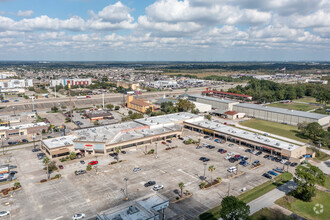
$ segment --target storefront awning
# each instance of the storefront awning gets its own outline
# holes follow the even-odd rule
[[[57,155],[71,152],[68,150],[70,149],[65,148],[61,148],[61,149],[53,151],[50,152],[51,155]]]

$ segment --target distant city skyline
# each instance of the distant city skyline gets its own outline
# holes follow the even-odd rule
[[[216,61],[330,61],[330,0],[170,0],[55,0],[0,0],[0,61],[9,60],[44,61]]]

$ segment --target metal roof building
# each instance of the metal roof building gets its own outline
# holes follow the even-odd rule
[[[247,103],[234,104],[233,110],[245,113],[247,116],[265,120],[293,125],[297,125],[299,123],[305,122],[309,123],[314,122],[318,122],[322,126],[327,126],[330,122],[330,116],[314,113],[300,111],[290,110],[282,108],[272,107],[254,104]]]
[[[232,109],[235,104],[239,104],[239,102],[226,99],[223,99],[206,96],[201,95],[197,94],[193,94],[195,95],[190,95],[188,96],[188,100],[195,102],[203,103],[205,104],[209,104],[213,107],[212,108],[223,110],[232,110]]]

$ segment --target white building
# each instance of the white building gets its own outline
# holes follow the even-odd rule
[[[16,72],[0,72],[0,79],[4,79],[12,77],[17,76]]]
[[[85,79],[63,79],[51,80],[50,86],[53,87],[61,85],[64,86],[69,85],[67,84],[74,85],[78,85],[87,86],[92,84],[92,80],[91,78],[87,78]]]
[[[178,86],[176,85],[178,85],[176,81],[155,81],[153,82],[149,82],[149,86],[155,88],[174,88]]]
[[[23,88],[32,87],[33,85],[33,79],[1,79],[0,81],[0,85],[1,89],[10,89]]]
[[[208,104],[206,104],[198,102],[192,102],[196,105],[195,106],[199,111],[200,112],[208,112],[212,110],[212,105]]]

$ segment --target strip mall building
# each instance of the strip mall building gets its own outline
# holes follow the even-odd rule
[[[49,156],[53,158],[65,156],[72,151],[83,154],[106,154],[113,151],[117,147],[123,148],[121,149],[142,147],[149,145],[156,141],[174,138],[181,136],[184,129],[190,130],[204,134],[211,135],[215,138],[217,138],[243,146],[254,149],[263,151],[275,155],[279,155],[288,158],[292,161],[297,161],[304,154],[306,154],[306,146],[300,146],[249,132],[240,129],[225,125],[212,121],[205,120],[203,116],[196,115],[189,113],[177,113],[173,114],[152,117],[134,120],[134,121],[92,128],[76,130],[74,134],[62,137],[44,140],[42,142],[42,150]]]

